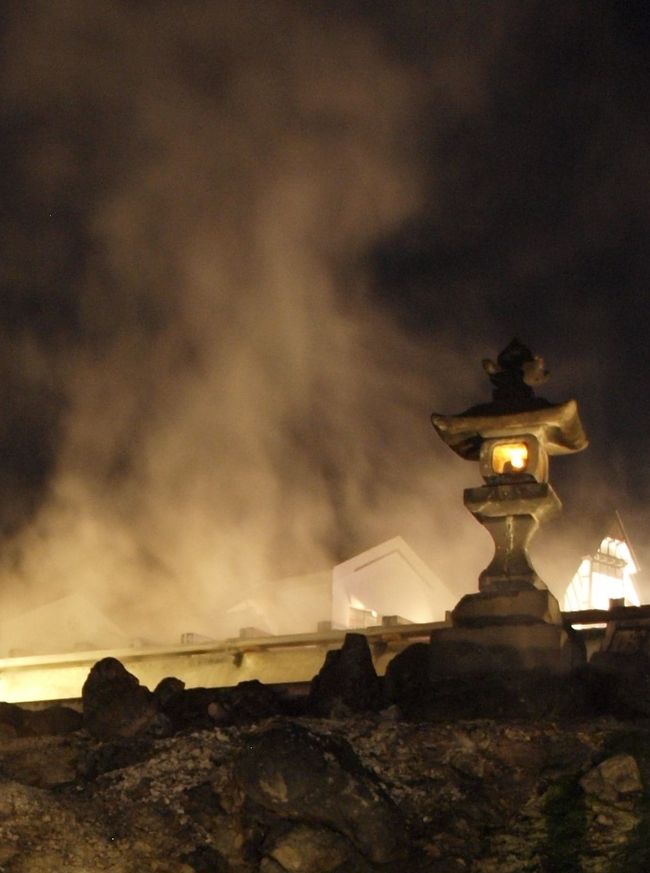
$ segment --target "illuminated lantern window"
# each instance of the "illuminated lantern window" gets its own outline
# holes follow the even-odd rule
[[[491,462],[493,470],[497,475],[523,472],[527,469],[529,456],[528,447],[526,443],[522,442],[514,443],[502,443],[495,445],[492,451]]]
[[[521,481],[535,481],[539,483],[548,481],[548,469],[547,454],[535,435],[522,433],[506,437],[489,438],[483,441],[480,451],[479,462],[481,475],[488,484],[497,484],[509,476],[521,477]]]

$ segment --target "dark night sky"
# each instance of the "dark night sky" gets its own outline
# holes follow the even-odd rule
[[[485,68],[485,102],[471,118],[450,116],[442,136],[426,144],[434,178],[428,205],[375,250],[374,268],[379,296],[415,331],[430,335],[442,328],[487,348],[496,336],[519,335],[545,355],[550,370],[561,377],[563,390],[578,396],[592,446],[580,464],[589,480],[599,464],[605,481],[613,487],[612,502],[625,511],[647,504],[649,481],[643,458],[648,444],[650,348],[648,341],[648,57],[649,16],[645,3],[524,3],[516,24],[511,18],[507,35]]]
[[[576,396],[591,443],[583,455],[556,462],[551,470],[570,522],[586,507],[615,505],[630,525],[639,552],[650,556],[648,434],[650,426],[648,316],[648,16],[645,2],[423,2],[419,0],[242,0],[238,2],[5,1],[2,5],[1,265],[0,561],[5,595],[18,589],[33,599],[75,588],[75,579],[126,602],[137,581],[172,598],[181,583],[201,592],[214,576],[227,579],[311,570],[401,531],[441,574],[449,570],[442,552],[474,530],[453,507],[475,472],[447,458],[429,431],[430,411],[456,412],[489,396],[479,365],[516,335],[544,357],[552,376],[543,393],[554,401]]]

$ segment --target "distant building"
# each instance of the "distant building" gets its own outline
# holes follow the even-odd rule
[[[199,628],[179,628],[180,641],[189,644],[235,638],[301,634],[330,629],[357,629],[381,624],[384,618],[392,623],[444,621],[447,612],[454,608],[457,598],[400,537],[395,537],[325,571],[295,576],[261,584],[228,608],[215,614],[207,613]],[[87,650],[112,650],[147,645],[128,638],[121,628],[81,593],[74,593],[5,619],[0,618],[0,658]]]
[[[241,636],[282,635],[315,631],[318,623],[328,616],[331,609],[331,570],[294,576],[263,584],[222,613],[207,630],[218,639]]]
[[[443,621],[447,611],[453,610],[458,598],[415,553],[402,538],[398,536],[365,551],[327,571],[284,579],[263,586],[234,605],[220,617],[220,624],[215,630],[216,637],[251,636],[256,630],[273,635],[314,632],[319,628],[356,629],[381,624],[384,618],[416,623]]]
[[[126,648],[130,641],[123,631],[87,598],[79,593],[73,593],[33,608],[8,619],[0,620],[0,657],[57,653],[56,652]]]
[[[635,584],[634,577],[640,568],[619,514],[615,511],[602,531],[603,535],[600,541],[596,540],[594,551],[584,556],[566,591],[562,605],[563,611],[570,612],[591,609],[609,609],[612,604],[640,606],[640,599]]]

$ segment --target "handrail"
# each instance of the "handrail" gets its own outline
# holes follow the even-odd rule
[[[564,623],[569,625],[578,624],[588,625],[589,624],[598,624],[631,619],[650,619],[650,605],[643,605],[639,606],[616,606],[607,610],[595,609],[567,612],[563,612],[562,616]]]
[[[155,657],[172,655],[200,655],[212,653],[235,654],[266,649],[324,645],[341,642],[349,632],[363,633],[371,642],[388,642],[400,639],[425,638],[435,629],[448,626],[447,622],[381,625],[358,629],[339,629],[300,634],[238,638],[231,638],[220,641],[152,647],[92,650],[0,658],[0,670],[9,668],[13,670],[44,665],[69,665],[82,664],[110,656],[122,661],[134,661]]]

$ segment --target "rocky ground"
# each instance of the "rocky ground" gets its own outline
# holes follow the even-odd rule
[[[84,714],[61,708],[32,712],[0,703],[0,873],[268,873],[520,873],[538,871],[546,873],[641,873],[650,869],[650,721],[642,715],[624,718],[602,713],[574,717],[520,713],[484,718],[451,716],[448,709],[410,711],[389,700],[369,670],[361,648],[336,683],[336,672],[348,656],[330,657],[301,711],[281,704],[263,686],[185,691],[179,679],[167,679],[151,693],[111,658],[95,665],[84,688]],[[521,678],[510,682],[499,707],[522,689]],[[473,695],[467,683],[461,694],[464,702]]]
[[[0,746],[0,869],[6,873],[143,873],[258,873],[312,873],[384,871],[475,871],[479,873],[521,873],[525,871],[647,871],[650,855],[648,791],[650,776],[649,725],[603,721],[568,725],[466,721],[454,724],[410,723],[391,719],[390,714],[339,720],[273,717],[251,727],[217,727],[164,738],[144,737],[100,742],[82,730],[61,736],[4,738]]]

